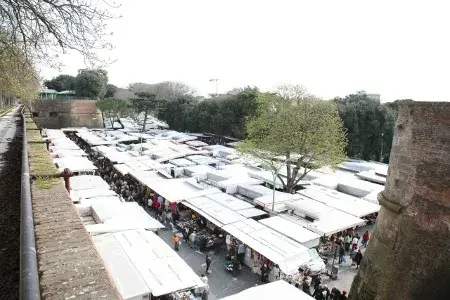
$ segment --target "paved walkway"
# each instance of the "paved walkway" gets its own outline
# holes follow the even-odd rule
[[[339,264],[339,275],[337,280],[334,280],[327,276],[323,276],[323,283],[327,285],[330,290],[334,287],[338,288],[341,291],[345,290],[345,291],[349,292],[354,278],[358,271],[355,266],[351,266],[352,262],[347,252],[345,257],[346,263]],[[358,228],[357,233],[362,237],[363,234],[367,229],[371,235],[374,225],[368,225]],[[329,266],[333,265],[333,258],[332,255],[329,259]],[[360,249],[363,254],[363,260],[366,247],[365,249],[364,247]],[[336,265],[338,261],[337,257],[334,261]],[[359,248],[361,245],[361,241],[358,246]]]
[[[238,274],[237,280],[233,280],[233,277],[231,273],[225,269],[225,250],[223,250],[216,254],[210,254],[212,259],[212,263],[210,268],[212,272],[207,275],[210,288],[209,300],[220,299],[227,296],[232,295],[259,284],[260,276],[253,274],[249,268],[245,266],[242,269]],[[206,254],[196,251],[182,240],[178,254],[199,276],[204,274],[205,268],[204,266]],[[159,236],[168,244],[172,246],[171,237],[174,231],[166,229],[159,231]]]

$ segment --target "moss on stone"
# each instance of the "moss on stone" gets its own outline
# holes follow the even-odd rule
[[[61,180],[58,178],[52,178],[38,177],[34,183],[36,188],[41,189],[50,189],[58,185],[59,184],[61,184]]]

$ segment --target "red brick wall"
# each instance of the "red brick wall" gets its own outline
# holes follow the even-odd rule
[[[388,177],[385,190],[379,196],[382,207],[360,270],[353,283],[349,299],[367,300],[378,299],[447,299],[450,294],[450,215],[450,102],[411,102],[403,102],[399,110],[391,153]]]
[[[37,100],[32,103],[32,112],[38,115],[34,117],[34,119],[38,126],[45,128],[79,127],[98,128],[103,127],[101,112],[97,109],[95,100]],[[56,116],[49,116],[52,112],[56,113]]]

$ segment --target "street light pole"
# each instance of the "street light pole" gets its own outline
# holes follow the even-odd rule
[[[217,97],[218,93],[218,80],[220,79],[216,78],[211,79],[209,81],[211,82],[215,82],[215,94]]]
[[[384,137],[384,133],[381,133],[381,142],[380,157],[380,162],[383,162],[383,145]]]
[[[271,173],[273,174],[273,192],[272,207],[272,213],[274,213],[275,197],[275,192],[276,176],[277,176],[276,172]]]

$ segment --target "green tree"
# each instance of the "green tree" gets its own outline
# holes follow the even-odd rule
[[[107,73],[105,70],[99,69],[80,69],[76,78],[76,92],[77,96],[84,97],[88,97],[96,99],[100,99],[104,97],[106,93],[106,88],[108,80]]]
[[[112,98],[116,95],[115,94],[118,90],[117,86],[116,86],[112,84],[107,84],[106,88],[106,92],[105,97],[108,98]]]
[[[170,127],[180,131],[201,132],[205,132],[234,137],[241,139],[245,137],[245,122],[247,117],[253,114],[256,110],[256,98],[259,92],[256,88],[247,87],[242,89],[236,89],[225,95],[221,95],[200,101],[196,98],[188,95],[171,101],[163,101],[164,104],[159,112],[158,117],[166,122]]]
[[[59,92],[67,90],[75,90],[76,88],[76,79],[74,76],[62,74],[63,75],[58,75],[58,76],[49,80],[44,81],[45,86],[50,89],[53,89]]]
[[[160,101],[157,100],[155,94],[151,94],[146,92],[140,92],[135,94],[138,98],[129,99],[131,104],[130,105],[131,109],[134,113],[134,114],[138,116],[142,114],[144,115],[142,130],[144,132],[146,128],[147,118],[148,120],[148,115],[158,109]]]
[[[120,118],[128,108],[128,102],[124,100],[118,99],[109,98],[107,99],[98,100],[96,103],[97,108],[99,108],[102,113],[103,119],[108,118],[110,122],[111,126],[113,126],[114,122]]]
[[[396,103],[388,104],[383,104],[378,100],[374,100],[364,94],[354,94],[341,98],[337,98],[333,101],[338,105],[339,113],[344,123],[347,133],[348,143],[346,148],[349,157],[357,158],[367,160],[372,160],[388,162],[393,137],[396,114]]]
[[[0,44],[0,90],[2,101],[0,102],[11,105],[11,95],[13,95],[24,100],[29,100],[34,99],[38,95],[39,87],[38,77],[33,65],[27,63],[27,59],[24,53],[21,54],[20,49],[12,51],[8,48]],[[3,101],[5,97],[9,101]]]
[[[333,102],[315,99],[309,95],[306,97],[293,93],[298,90],[298,86],[292,86],[287,94],[285,86],[282,93],[261,93],[257,99],[257,114],[247,120],[247,137],[240,149],[244,153],[250,154],[260,159],[267,168],[282,182],[284,192],[292,193],[300,180],[305,177],[310,170],[326,166],[334,166],[343,161],[345,157],[346,138],[344,128],[336,106]],[[279,174],[280,168],[286,168],[286,177],[284,178]],[[282,158],[282,165],[273,162]]]

